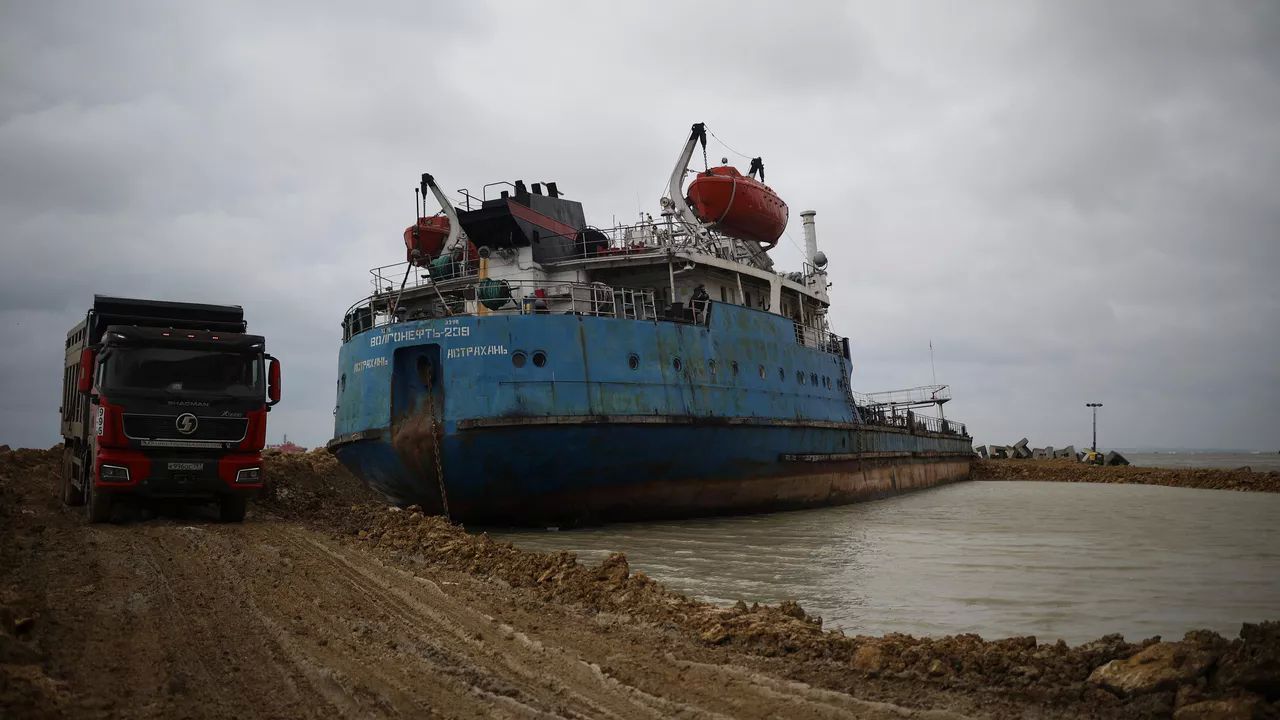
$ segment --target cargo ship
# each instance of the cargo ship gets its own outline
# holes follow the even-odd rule
[[[852,389],[850,343],[830,330],[827,259],[818,247],[814,211],[801,212],[806,258],[799,271],[777,272],[768,252],[786,231],[790,208],[764,181],[763,160],[755,157],[746,176],[725,161],[713,168],[706,160],[707,129],[695,123],[678,155],[658,216],[604,229],[587,224],[582,204],[564,196],[555,182],[486,184],[479,195],[460,189],[454,200],[426,173],[415,191],[416,221],[404,231],[405,262],[371,269],[372,293],[352,305],[343,317],[333,438],[327,446],[347,468],[394,504],[411,505],[470,524],[565,526],[620,521],[776,511],[863,501],[968,478],[973,451],[966,427],[942,417],[946,386],[864,395]],[[700,145],[703,169],[689,169]],[[918,413],[923,405],[937,406],[938,417]]]

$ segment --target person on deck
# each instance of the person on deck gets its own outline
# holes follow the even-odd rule
[[[690,304],[695,316],[695,320],[699,322],[703,320],[709,305],[710,297],[703,284],[698,284],[692,294]]]

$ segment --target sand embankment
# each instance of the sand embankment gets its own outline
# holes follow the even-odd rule
[[[1180,487],[1265,492],[1280,492],[1280,472],[1255,472],[1248,468],[1230,469],[1204,468],[1164,468],[1131,466],[1101,466],[1085,464],[1065,459],[1042,460],[1022,459],[999,459],[995,460],[975,460],[972,469],[972,480],[1018,480],[1162,485]]]

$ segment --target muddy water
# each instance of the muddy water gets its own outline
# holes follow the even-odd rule
[[[803,607],[851,633],[903,632],[935,635],[974,632],[989,638],[1028,635],[1077,643],[1117,631],[1133,640],[1159,634],[1169,638],[1202,626],[1234,637],[1241,622],[1280,618],[1280,495],[1128,485],[1009,482],[969,482],[878,502],[834,508],[758,516],[610,526],[583,530],[491,533],[529,549],[575,551],[583,560],[601,558],[611,551],[625,551],[633,567],[675,588],[715,602],[798,600]]]

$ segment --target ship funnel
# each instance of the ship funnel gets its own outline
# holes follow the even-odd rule
[[[821,264],[819,264],[819,256],[814,219],[817,211],[811,210],[806,210],[801,213],[805,243],[806,260],[811,264],[820,268],[826,264],[825,260],[825,256],[821,258]]]

